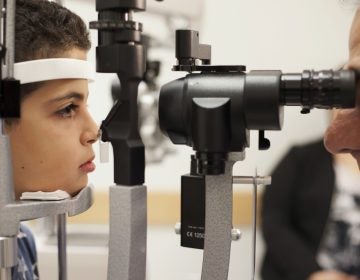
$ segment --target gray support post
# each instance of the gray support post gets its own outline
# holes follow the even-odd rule
[[[10,203],[15,200],[15,196],[14,189],[12,174],[12,165],[10,148],[10,144],[9,140],[7,136],[1,134],[0,137],[0,188],[1,192],[0,199],[0,206],[4,206]]]
[[[146,246],[147,224],[147,193],[146,186],[120,186],[111,186],[109,191],[110,201],[110,229],[109,244],[108,267],[108,280],[145,280],[146,274]]]
[[[12,0],[14,1],[7,1],[6,6],[6,31],[5,35],[6,39],[5,38],[6,48],[6,57],[5,55],[6,70],[5,77],[9,78],[13,78],[14,76],[14,71],[15,49],[15,16],[16,4],[16,0]]]
[[[66,240],[66,236],[67,238],[66,231],[66,214],[61,214],[57,215],[57,232],[58,252],[58,262],[59,276],[59,280],[67,280],[67,261]]]
[[[17,241],[16,237],[0,237],[0,280],[11,280],[11,268],[17,264]]]

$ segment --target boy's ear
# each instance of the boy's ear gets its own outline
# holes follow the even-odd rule
[[[5,118],[7,119],[4,119],[4,130],[6,134],[10,133],[11,131],[18,122],[18,119],[9,118]]]

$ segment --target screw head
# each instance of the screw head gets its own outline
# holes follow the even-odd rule
[[[179,221],[177,224],[176,222],[174,229],[176,234],[180,235],[181,233],[181,224]]]
[[[242,233],[239,229],[232,229],[231,232],[231,237],[233,241],[237,241],[241,239]]]

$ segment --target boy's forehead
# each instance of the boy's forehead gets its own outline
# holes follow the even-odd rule
[[[63,57],[72,58],[76,59],[87,60],[87,53],[89,53],[85,50],[77,48],[72,48],[72,49],[66,52],[62,55]]]
[[[43,84],[40,88],[33,92],[30,96],[37,100],[41,102],[57,102],[62,101],[73,98],[80,100],[87,100],[88,94],[89,94],[88,87],[88,81],[84,79],[68,79],[66,80],[58,80],[48,81]]]

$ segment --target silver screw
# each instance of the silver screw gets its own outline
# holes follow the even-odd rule
[[[241,236],[242,236],[242,232],[238,229],[232,229],[231,231],[231,235],[232,241],[236,241],[240,240]]]
[[[258,175],[257,180],[258,185],[270,185],[271,183],[271,176],[259,176]]]
[[[181,224],[179,221],[177,224],[176,222],[174,229],[175,229],[175,233],[179,235],[181,234]]]

